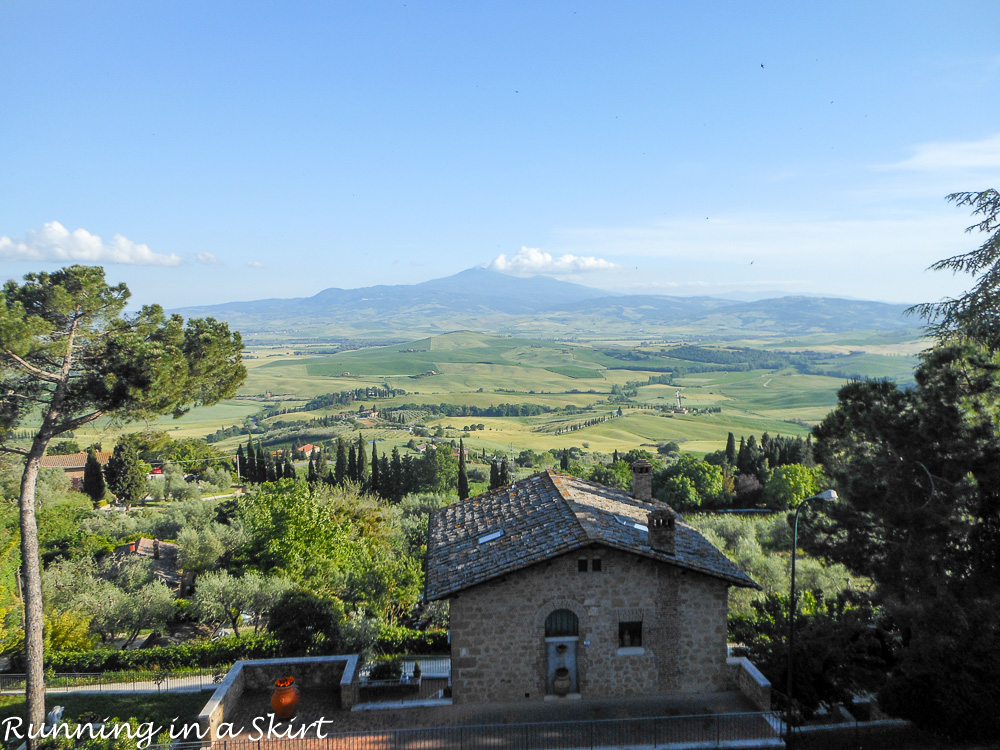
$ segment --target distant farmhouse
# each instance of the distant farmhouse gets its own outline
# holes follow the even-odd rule
[[[643,460],[633,466],[634,495],[548,470],[511,485],[440,509],[430,519],[425,595],[428,600],[450,600],[451,645],[453,700],[457,703],[555,699],[563,696],[606,697],[726,691],[728,587],[760,587],[668,506],[651,499],[651,465]]]
[[[60,468],[67,474],[71,481],[73,489],[79,489],[83,481],[84,469],[88,456],[87,451],[63,455],[47,455],[42,457],[40,465],[43,468]],[[113,454],[109,452],[96,452],[97,461],[103,466],[107,464]]]

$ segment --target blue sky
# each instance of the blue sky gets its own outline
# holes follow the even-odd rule
[[[103,263],[111,280],[128,282],[136,302],[176,306],[268,297],[310,296],[324,288],[420,282],[482,264],[521,275],[537,272],[617,291],[681,295],[779,291],[913,302],[959,293],[969,280],[923,270],[935,260],[976,247],[967,212],[944,201],[947,193],[1000,186],[1000,47],[993,2],[776,3],[584,2],[50,2],[0,2],[0,261],[5,279],[74,262]]]

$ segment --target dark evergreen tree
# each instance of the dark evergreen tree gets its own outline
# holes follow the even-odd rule
[[[368,467],[366,454],[365,443],[359,432],[357,446],[357,475],[356,479],[361,486],[365,486],[367,481]]]
[[[737,453],[737,458],[736,465],[738,473],[743,474],[748,474],[746,470],[749,464],[748,465],[746,442],[745,438],[741,435],[739,446]]]
[[[466,500],[469,496],[469,486],[466,468],[465,452],[464,447],[464,440],[460,439],[459,446],[458,492],[459,500]]]
[[[236,463],[238,476],[240,483],[247,481],[247,460],[241,443],[238,447]]]
[[[122,440],[115,446],[113,454],[104,469],[108,487],[120,502],[126,506],[130,506],[142,498],[145,493],[147,465],[140,460],[138,453],[132,442],[127,440]]]
[[[737,449],[734,434],[730,431],[728,434],[725,452],[725,461],[728,466],[733,467],[737,466]]]
[[[391,470],[389,456],[383,452],[379,459],[379,484],[381,498],[390,499],[392,495],[392,490],[390,474]]]
[[[247,473],[243,476],[246,482],[255,484],[259,482],[259,475],[256,457],[256,451],[254,447],[252,435],[248,438],[246,460],[247,464],[246,469]]]
[[[393,447],[389,473],[388,474],[390,478],[388,496],[394,502],[399,502],[405,493],[405,479],[403,465],[398,448]]]
[[[314,449],[313,454],[314,465],[317,476],[320,479],[324,478],[329,472],[326,456],[322,448]]]
[[[297,476],[296,470],[289,457],[285,456],[283,463],[282,478],[295,480]]]
[[[568,449],[564,449],[560,457],[560,470],[565,472],[569,470],[570,466],[570,462],[569,453]]]
[[[617,449],[615,449],[613,453],[613,463],[618,463],[620,459],[619,456]]]
[[[498,462],[494,459],[490,464],[490,489],[495,489],[501,486]]]
[[[382,496],[382,491],[380,485],[380,466],[377,451],[376,443],[373,439],[371,459],[371,467],[370,490],[372,494]]]
[[[312,455],[310,455],[308,463],[307,474],[307,481],[311,484],[317,482],[319,477],[316,472],[314,463]]]
[[[273,454],[269,451],[264,451],[265,458],[266,480],[268,482],[275,482],[279,478]]]
[[[499,481],[501,486],[507,486],[510,482],[510,475],[507,461],[505,457],[500,464],[499,475]]]
[[[342,486],[349,475],[349,465],[346,445],[342,439],[338,436],[337,445],[336,459],[334,471],[334,478],[335,482],[338,486]]]
[[[89,449],[88,456],[84,468],[82,487],[83,492],[89,496],[96,505],[103,499],[106,491],[106,484],[103,472],[102,467],[93,449]]]
[[[353,443],[351,443],[348,450],[347,467],[347,478],[354,482],[358,482],[357,461],[357,456],[355,447]]]

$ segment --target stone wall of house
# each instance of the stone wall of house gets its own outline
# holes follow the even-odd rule
[[[546,617],[557,609],[570,609],[578,618],[577,664],[578,692],[587,697],[725,690],[726,686],[726,647],[727,587],[726,582],[618,550],[600,547],[571,553],[462,591],[451,599],[450,613],[453,699],[456,703],[540,700],[546,696],[547,655],[544,628]],[[619,622],[642,622],[642,646],[622,648],[619,643]],[[593,572],[593,559],[601,559],[601,572]],[[579,572],[580,559],[587,559],[587,572]]]

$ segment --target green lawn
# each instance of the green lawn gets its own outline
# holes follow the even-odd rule
[[[103,717],[116,717],[120,719],[137,718],[140,722],[151,721],[156,725],[165,727],[172,724],[193,723],[211,695],[211,691],[191,692],[164,691],[159,693],[49,693],[46,697],[46,709],[50,710],[57,705],[65,706],[64,718],[77,719],[82,713],[91,712]],[[25,715],[25,699],[23,695],[0,696],[0,721],[6,718]]]

